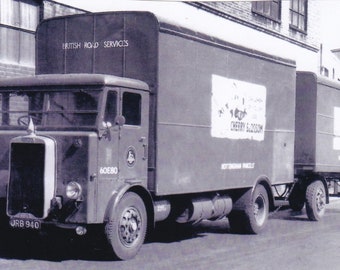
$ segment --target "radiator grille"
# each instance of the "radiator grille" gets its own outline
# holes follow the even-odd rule
[[[8,191],[8,215],[15,215],[19,213],[28,213],[40,218],[44,216],[44,181],[45,159],[45,144],[17,143],[12,143],[11,146],[10,173],[10,177]]]

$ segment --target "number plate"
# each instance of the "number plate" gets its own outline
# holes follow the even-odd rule
[[[30,229],[39,230],[41,227],[41,222],[38,220],[29,219],[11,218],[10,221],[10,226],[13,228]]]

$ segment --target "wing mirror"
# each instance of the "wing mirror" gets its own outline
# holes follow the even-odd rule
[[[120,127],[124,125],[126,121],[125,117],[121,115],[119,115],[115,117],[115,125],[121,126]]]
[[[120,115],[119,115],[115,117],[114,121],[114,125],[109,121],[105,122],[104,120],[103,124],[102,124],[104,128],[99,130],[99,135],[100,139],[101,137],[108,138],[110,141],[111,137],[111,128],[115,126],[118,126],[119,128],[125,124],[126,120],[124,116]]]

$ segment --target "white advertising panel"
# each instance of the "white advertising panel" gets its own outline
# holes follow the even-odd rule
[[[231,79],[216,75],[212,75],[212,95],[211,134],[212,137],[234,139],[246,139],[260,141],[264,140],[266,117],[266,89],[264,86],[238,80]]]

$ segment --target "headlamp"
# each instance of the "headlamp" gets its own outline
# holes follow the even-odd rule
[[[76,200],[80,199],[80,198],[82,194],[82,188],[80,184],[74,181],[70,182],[69,182],[66,187],[66,196],[70,199]]]

